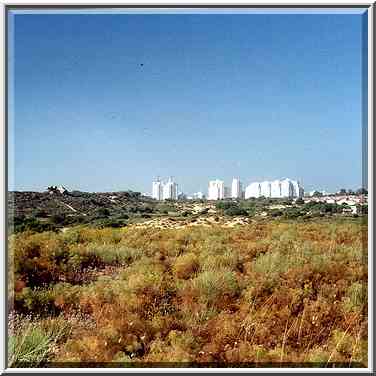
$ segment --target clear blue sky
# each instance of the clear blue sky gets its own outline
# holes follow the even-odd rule
[[[361,72],[362,50],[362,16],[357,14],[40,14],[15,14],[10,30],[9,79],[10,189],[42,191],[49,185],[62,184],[71,190],[102,191],[133,190],[150,193],[152,178],[174,176],[183,192],[207,191],[208,180],[221,178],[229,185],[233,176],[240,176],[244,183],[266,179],[288,177],[301,180],[306,190],[319,189],[333,191],[343,188],[355,189],[361,186],[362,151]]]

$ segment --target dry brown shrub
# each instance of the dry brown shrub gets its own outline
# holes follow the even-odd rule
[[[199,264],[198,257],[193,253],[189,253],[178,257],[177,258],[173,266],[173,271],[177,278],[187,279],[189,278],[195,273],[199,270]]]
[[[174,230],[146,229],[99,230],[82,229],[60,234],[21,235],[15,239],[18,271],[14,278],[18,298],[26,300],[33,312],[42,300],[46,299],[68,316],[77,311],[86,313],[93,325],[75,325],[66,345],[61,345],[58,360],[92,361],[215,362],[322,362],[345,361],[349,363],[366,359],[367,329],[367,306],[362,287],[368,283],[367,270],[364,266],[363,237],[362,228],[354,223],[327,222],[289,223],[273,221],[248,225],[237,228],[195,227]],[[62,283],[46,288],[39,284],[50,279],[54,283],[62,277],[72,279],[81,272],[80,266],[93,262],[97,272],[99,267],[94,258],[85,258],[88,250],[98,247],[96,252],[109,262],[115,257],[128,256],[126,252],[107,254],[102,244],[108,244],[113,251],[133,249],[137,252],[130,262],[123,265],[117,276],[111,274],[76,286]],[[31,280],[40,290],[29,289],[27,294],[21,295],[24,288],[29,286]],[[73,252],[75,256],[68,261]]]

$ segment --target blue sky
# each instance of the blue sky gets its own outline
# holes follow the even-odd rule
[[[361,104],[362,16],[357,14],[39,14],[15,14],[10,24],[9,91],[9,177],[10,189],[42,191],[49,185],[61,184],[72,190],[99,191],[133,190],[150,193],[152,178],[174,176],[181,189],[188,193],[207,189],[208,180],[222,178],[229,186],[233,176],[240,176],[244,183],[266,179],[288,177],[301,180],[306,190],[319,189],[333,191],[343,188],[359,188],[362,182],[362,109]]]

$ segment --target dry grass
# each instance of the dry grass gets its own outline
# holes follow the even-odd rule
[[[11,238],[10,261],[14,265],[11,294],[15,298],[15,314],[41,315],[32,320],[34,329],[26,336],[27,351],[35,347],[36,363],[46,361],[67,362],[110,362],[126,366],[140,362],[192,364],[209,362],[232,364],[250,362],[259,365],[276,365],[287,362],[326,367],[338,362],[351,366],[367,366],[367,277],[365,240],[366,226],[359,221],[332,221],[317,222],[286,222],[268,221],[226,229],[219,225],[186,227],[179,229],[134,228],[116,229],[98,229],[76,228],[63,233],[19,234]],[[61,317],[86,317],[70,322],[70,331],[63,336],[52,337],[43,325]],[[22,340],[16,339],[14,347],[22,354]],[[24,325],[29,325],[29,319],[24,319]]]

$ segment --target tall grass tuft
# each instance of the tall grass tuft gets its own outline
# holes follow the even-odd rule
[[[36,367],[50,360],[56,345],[59,341],[68,335],[70,331],[70,323],[63,318],[51,319],[46,321],[38,322],[28,318],[21,321],[17,320],[18,322],[15,326],[13,333],[9,336],[8,349],[8,363],[11,368],[18,367]]]

